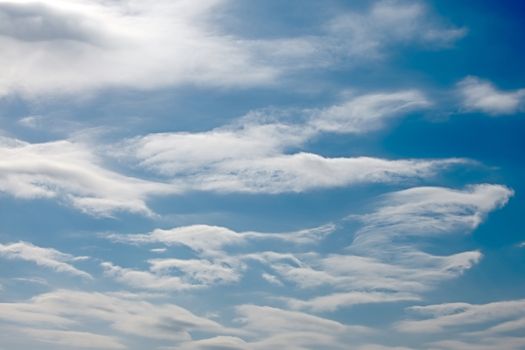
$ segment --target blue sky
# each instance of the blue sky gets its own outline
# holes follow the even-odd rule
[[[525,40],[524,5],[517,1],[320,1],[155,0],[104,0],[0,1],[0,350],[51,349],[310,349],[407,350],[525,349],[525,234],[521,218],[525,210],[525,117]]]

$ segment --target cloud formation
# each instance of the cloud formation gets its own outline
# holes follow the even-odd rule
[[[510,300],[483,304],[455,303],[447,303],[434,305],[420,306],[414,306],[407,309],[411,312],[426,317],[426,319],[418,320],[409,320],[398,323],[397,328],[405,332],[441,332],[451,328],[460,328],[470,325],[486,325],[498,321],[497,325],[493,325],[483,331],[485,335],[503,333],[517,330],[525,328],[525,312],[523,307],[525,300]]]
[[[457,84],[459,93],[462,99],[462,105],[465,110],[469,112],[482,112],[494,116],[515,114],[523,110],[525,102],[525,89],[521,89],[513,91],[501,91],[489,81],[483,80],[477,77],[469,76],[464,79]]]
[[[519,286],[522,241],[516,216],[523,204],[519,197],[506,213],[488,222],[486,218],[522,192],[515,175],[521,173],[512,137],[497,150],[509,150],[496,161],[506,169],[478,166],[486,161],[493,164],[495,154],[446,139],[465,131],[459,122],[437,127],[426,124],[425,117],[450,109],[442,101],[464,113],[482,113],[494,116],[518,114],[524,110],[525,89],[503,90],[493,82],[459,72],[466,58],[483,54],[519,19],[508,11],[495,11],[498,23],[490,35],[474,33],[464,49],[454,47],[467,33],[467,25],[477,28],[484,15],[462,16],[471,9],[462,5],[419,0],[313,1],[165,0],[0,0],[0,242],[0,304],[0,350],[17,349],[290,350],[430,350],[525,349],[525,301],[506,286]],[[512,241],[512,248],[490,249],[493,242],[468,235],[481,226],[484,237],[496,231],[501,220],[508,220],[509,236],[497,242],[498,247]],[[512,264],[498,279],[497,290],[513,296],[489,302],[493,290],[483,290],[491,276]],[[466,289],[456,293],[446,286],[466,274],[458,287],[479,288],[471,296]],[[510,47],[494,55],[516,54],[507,69],[519,66],[519,50]],[[431,88],[465,76],[448,93]],[[501,67],[474,65],[475,70],[501,74]],[[439,16],[439,11],[465,22],[462,28]],[[502,128],[521,126],[522,118],[508,118]],[[489,181],[511,181],[516,190]],[[460,302],[449,302],[451,294],[466,296]],[[72,247],[90,257],[65,253]],[[487,128],[472,128],[483,139]],[[71,208],[90,215],[71,215]],[[454,52],[434,52],[452,47]]]
[[[365,183],[382,183],[397,182],[413,178],[417,179],[426,178],[447,167],[468,162],[462,159],[426,160],[390,160],[368,157],[350,157],[328,158],[316,154],[297,151],[308,142],[325,133],[359,134],[378,130],[390,120],[427,107],[429,102],[420,91],[367,94],[352,97],[338,105],[303,112],[299,121],[288,121],[282,117],[278,118],[255,112],[236,122],[208,131],[194,133],[180,132],[151,134],[130,139],[116,147],[115,155],[132,163],[138,162],[140,167],[163,177],[181,189],[220,192],[276,193],[309,191],[313,189],[346,186]]]
[[[330,32],[341,38],[345,38],[346,42],[344,49],[357,54],[369,56],[380,55],[387,48],[406,43],[415,43],[437,47],[445,47],[466,35],[466,29],[445,25],[436,18],[425,3],[418,1],[409,2],[393,0],[381,0],[373,3],[366,13],[343,13],[333,19],[328,26]]]
[[[2,0],[0,4],[0,47],[3,53],[0,63],[7,73],[0,80],[0,95],[14,92],[29,96],[52,94],[77,93],[105,88],[151,89],[187,84],[210,86],[247,86],[272,84],[285,74],[298,68],[331,65],[341,61],[355,61],[378,56],[391,46],[411,43],[442,47],[446,46],[464,35],[464,30],[445,25],[423,4],[400,1],[379,1],[363,12],[348,11],[332,19],[321,28],[301,36],[288,36],[284,34],[277,38],[246,38],[240,33],[226,32],[216,14],[227,10],[229,2],[224,0],[204,0],[197,3],[185,0],[148,2],[132,1],[119,1],[113,2],[78,0],[70,1],[60,0],[22,1]]]
[[[515,350],[522,349],[525,344],[525,340],[519,336],[525,329],[525,301],[523,299],[498,301],[485,304],[453,303],[409,307],[408,311],[413,318],[396,323],[396,330],[407,333],[428,333],[445,335],[448,339],[436,341],[429,344],[433,349],[448,350],[492,349],[497,348]]]
[[[173,228],[169,230],[158,229],[149,233],[128,235],[110,234],[104,237],[115,242],[142,245],[162,244],[167,247],[183,246],[192,250],[192,256],[184,259],[178,257],[156,258],[148,261],[150,271],[134,271],[112,266],[113,275],[119,281],[138,289],[163,290],[167,285],[157,281],[173,282],[173,290],[208,287],[217,284],[235,284],[249,271],[260,271],[261,278],[271,285],[292,287],[304,291],[310,298],[300,299],[282,294],[273,295],[273,299],[293,309],[327,312],[362,304],[420,300],[423,293],[433,288],[441,282],[458,276],[479,262],[482,256],[479,251],[451,252],[446,255],[435,255],[425,252],[420,246],[428,237],[438,237],[469,232],[476,228],[490,212],[505,205],[513,194],[512,190],[500,185],[482,184],[459,190],[436,187],[417,187],[391,193],[382,197],[373,212],[350,217],[362,223],[361,227],[353,234],[344,231],[344,225],[329,225],[287,233],[236,232],[223,227],[200,225]],[[351,239],[348,245],[324,252],[316,250],[329,235]],[[263,241],[278,241],[280,250],[261,249]],[[323,293],[315,292],[322,288]]]
[[[431,103],[418,91],[408,90],[399,92],[366,94],[351,97],[339,104],[323,108],[302,111],[299,120],[296,116],[267,114],[263,111],[254,112],[234,122],[213,130],[193,133],[185,132],[150,134],[129,139],[111,145],[95,145],[85,140],[63,140],[38,143],[30,143],[7,137],[0,138],[0,192],[24,199],[53,198],[95,216],[110,216],[117,212],[124,211],[152,216],[154,214],[147,204],[147,200],[154,196],[178,194],[193,191],[231,192],[276,194],[286,192],[302,192],[316,189],[378,183],[397,183],[414,179],[425,179],[454,165],[469,163],[463,159],[421,160],[413,159],[391,160],[368,157],[348,157],[328,158],[317,154],[300,151],[308,142],[326,133],[360,134],[380,129],[390,120],[427,107]],[[128,165],[146,170],[149,176],[161,178],[163,182],[140,179],[121,174],[109,168],[116,159],[123,161]]]
[[[515,192],[503,185],[481,184],[479,185],[472,185],[463,190],[458,190],[440,187],[418,187],[400,191],[385,195],[382,206],[372,213],[363,215],[357,218],[365,224],[357,233],[354,242],[356,246],[371,246],[381,241],[395,241],[397,237],[403,239],[410,236],[438,235],[463,231],[470,231],[476,228],[490,212],[505,205]]]
[[[94,215],[109,215],[117,211],[126,211],[148,215],[152,214],[145,202],[146,198],[152,194],[171,193],[172,189],[164,184],[147,181],[121,175],[104,167],[98,157],[91,151],[89,146],[67,140],[32,144],[11,138],[0,138],[0,191],[22,199],[47,198],[56,198],[85,212]]]
[[[0,15],[2,19],[0,47],[8,54],[2,56],[0,63],[12,73],[3,77],[0,86],[0,90],[6,93],[13,91],[28,95],[59,94],[112,87],[140,88],[144,89],[189,83],[216,86],[266,84],[272,80],[276,73],[274,69],[257,64],[246,50],[231,37],[213,30],[205,19],[224,1],[207,0],[196,3],[184,0],[151,2],[123,1],[112,2],[79,0],[69,1],[1,1],[0,6]]]
[[[64,253],[52,248],[47,248],[39,247],[27,242],[17,242],[19,243],[4,244],[0,244],[0,257],[12,260],[22,260],[32,262],[38,265],[52,269],[56,271],[70,274],[88,279],[92,279],[91,275],[74,267],[71,263],[77,261],[86,259],[88,257],[75,257],[69,254]]]
[[[69,290],[58,290],[39,295],[25,302],[0,303],[0,321],[14,334],[22,334],[33,341],[78,348],[127,349],[127,337],[150,339],[150,347],[166,349],[207,349],[219,346],[235,348],[266,349],[273,346],[300,349],[310,349],[315,346],[323,346],[329,349],[342,349],[341,343],[356,336],[370,334],[374,330],[363,326],[346,325],[339,322],[303,313],[275,308],[252,305],[240,305],[235,310],[235,328],[228,328],[208,319],[197,316],[186,310],[173,304],[153,304],[145,300],[139,295],[128,293],[92,293]],[[111,336],[100,330],[109,327]],[[167,343],[177,346],[160,346]],[[193,333],[200,335],[194,340]]]
[[[315,288],[330,286],[333,291],[328,294],[314,296],[306,300],[291,298],[283,299],[290,307],[318,311],[331,311],[357,304],[409,300],[417,300],[422,293],[430,289],[441,281],[459,276],[478,262],[483,255],[477,251],[469,251],[440,256],[425,252],[419,246],[427,237],[435,237],[473,230],[489,212],[506,204],[513,192],[504,186],[484,184],[461,190],[442,188],[418,187],[396,192],[386,195],[382,203],[371,213],[352,217],[364,223],[362,227],[356,231],[352,242],[346,249],[346,254],[334,253],[324,255],[318,254],[308,254],[301,258],[301,265],[281,263],[272,266],[280,278],[285,281],[290,281],[303,288]]]
[[[213,321],[197,316],[185,309],[173,304],[153,304],[143,299],[139,296],[128,293],[94,293],[69,290],[56,290],[48,293],[38,295],[24,302],[14,302],[0,303],[0,319],[4,324],[17,325],[22,328],[22,332],[29,326],[36,329],[43,329],[47,327],[47,331],[32,330],[24,332],[39,341],[49,341],[51,337],[63,345],[76,346],[80,343],[89,339],[110,340],[103,334],[93,336],[86,334],[80,338],[64,331],[78,328],[89,329],[94,325],[108,327],[115,336],[120,338],[124,335],[136,337],[143,337],[155,340],[187,341],[191,339],[191,332],[230,333],[235,333]],[[114,346],[119,342],[113,341]]]

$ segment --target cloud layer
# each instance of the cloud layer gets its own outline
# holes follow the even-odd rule
[[[9,138],[0,138],[0,192],[7,193],[21,199],[48,198],[57,198],[85,212],[96,215],[109,215],[115,211],[127,211],[144,214],[152,214],[145,203],[147,196],[156,193],[169,193],[174,191],[164,184],[141,180],[121,175],[113,171],[105,169],[98,158],[90,151],[88,146],[70,141],[61,141],[32,144]]]
[[[0,350],[15,349],[290,350],[418,350],[525,349],[525,302],[520,294],[524,242],[520,235],[521,185],[520,140],[516,139],[524,123],[519,116],[477,125],[479,117],[450,123],[438,114],[474,113],[492,116],[515,115],[524,110],[525,89],[502,87],[521,78],[504,76],[521,64],[522,52],[498,40],[510,33],[519,39],[520,18],[509,11],[496,11],[498,4],[471,5],[414,0],[327,1],[203,0],[0,0],[0,333]],[[498,140],[498,148],[463,144],[464,132],[477,139]],[[512,52],[508,67],[490,65]],[[486,20],[496,24],[487,32],[475,33]],[[469,39],[464,48],[458,46],[468,31]],[[486,124],[504,132],[492,135]],[[484,55],[480,62],[472,62],[473,55]],[[475,72],[492,80],[467,75]],[[443,90],[448,81],[458,83]]]
[[[150,266],[148,271],[133,270],[105,263],[104,268],[119,281],[138,289],[159,290],[168,289],[177,290],[208,287],[218,284],[235,284],[252,270],[260,271],[262,280],[277,286],[288,286],[304,290],[311,298],[303,300],[283,295],[273,295],[292,309],[307,309],[315,312],[332,311],[358,304],[419,300],[422,294],[445,280],[457,277],[480,261],[482,255],[479,251],[451,252],[447,255],[435,255],[425,252],[420,246],[426,239],[469,232],[477,227],[490,212],[505,205],[513,194],[512,190],[500,185],[482,184],[459,190],[435,187],[417,187],[385,195],[373,212],[350,217],[361,222],[362,226],[353,235],[332,224],[310,229],[287,233],[236,232],[223,227],[199,225],[164,230],[158,229],[149,233],[128,235],[112,234],[104,236],[114,242],[143,245],[185,246],[193,252],[191,258],[156,258],[148,261]],[[352,238],[345,248],[322,253],[316,249],[331,235]],[[258,247],[266,241],[279,242],[280,250],[262,250]],[[314,291],[322,287],[330,292],[320,295]]]
[[[343,61],[353,61],[376,57],[394,44],[411,43],[441,47],[446,46],[464,35],[464,30],[444,25],[424,4],[399,1],[381,1],[362,12],[348,11],[334,18],[320,28],[302,36],[289,36],[285,34],[278,38],[245,38],[239,33],[226,33],[216,14],[227,10],[229,2],[224,0],[204,0],[197,3],[185,0],[144,2],[130,0],[113,2],[77,0],[71,1],[18,1],[2,0],[0,5],[0,47],[5,54],[0,58],[0,63],[7,73],[0,80],[0,94],[17,93],[27,96],[73,93],[109,88],[151,89],[186,84],[210,86],[244,86],[274,84],[282,75],[301,67],[324,66]]]

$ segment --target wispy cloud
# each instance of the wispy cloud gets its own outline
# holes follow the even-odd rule
[[[416,301],[421,299],[417,294],[400,292],[386,292],[364,291],[354,291],[352,292],[341,292],[315,297],[308,300],[300,300],[292,298],[285,298],[283,299],[290,308],[295,309],[300,309],[309,310],[313,312],[332,312],[342,308],[348,308],[356,305],[380,303],[387,303],[405,301]]]
[[[446,138],[471,131],[479,140],[491,132],[481,125],[465,131],[463,122],[426,123],[437,114],[517,115],[525,111],[525,89],[502,76],[521,64],[518,50],[497,41],[515,30],[520,17],[491,3],[492,13],[463,5],[426,0],[295,1],[189,0],[0,0],[0,263],[0,345],[0,349],[295,350],[452,350],[525,349],[525,299],[519,294],[520,260],[525,244],[519,234],[520,197],[493,221],[487,219],[522,192],[516,176],[523,170],[512,138],[491,152]],[[494,57],[512,53],[508,67],[492,67],[487,59],[469,68],[491,79],[467,75],[464,63],[494,47],[501,48]],[[499,130],[518,136],[523,119],[489,120]],[[489,236],[504,219],[512,235],[495,243]],[[497,288],[505,298],[490,299],[495,290],[482,289],[503,269]],[[480,23],[497,22],[490,31],[478,31]],[[463,48],[458,45],[467,34],[471,37]],[[463,297],[451,303],[450,295]]]
[[[237,232],[221,226],[200,225],[184,226],[166,230],[160,229],[144,234],[117,234],[111,233],[102,235],[107,239],[117,242],[142,245],[146,244],[161,243],[168,246],[178,245],[185,246],[200,254],[207,256],[213,256],[220,253],[225,247],[245,245],[250,241],[254,241],[272,240],[297,244],[312,244],[318,242],[328,235],[336,230],[335,224],[327,224],[319,227],[290,232],[276,233],[267,233],[251,231],[241,232]]]
[[[334,311],[341,308],[362,304],[420,300],[422,293],[436,286],[439,282],[459,276],[478,262],[483,255],[478,251],[451,252],[447,255],[433,255],[422,250],[418,245],[428,237],[436,237],[471,231],[477,227],[488,213],[506,204],[513,192],[504,186],[483,184],[460,190],[436,187],[418,187],[391,193],[381,198],[375,210],[370,213],[352,217],[363,224],[354,234],[351,244],[322,253],[315,248],[330,234],[340,237],[345,234],[340,226],[331,224],[316,228],[285,233],[236,232],[223,227],[200,225],[180,227],[169,230],[158,229],[146,234],[107,234],[106,238],[116,242],[140,245],[161,244],[168,246],[180,245],[192,249],[194,256],[186,259],[174,258],[155,259],[149,260],[149,271],[119,270],[118,280],[136,288],[159,288],[163,285],[138,279],[140,274],[167,281],[176,278],[176,289],[192,285],[196,287],[210,286],[219,283],[237,283],[242,276],[256,266],[263,266],[262,278],[271,283],[298,287],[313,295],[308,299],[300,299],[283,295],[273,295],[271,299],[284,303],[292,309],[304,309],[316,312]],[[279,251],[261,250],[258,243],[266,240],[279,242]],[[133,281],[122,277],[125,272],[138,277]],[[324,292],[320,295],[314,291],[322,287]],[[179,274],[172,277],[171,272]]]
[[[525,344],[525,340],[516,334],[522,334],[525,329],[525,303],[523,299],[492,302],[486,304],[452,303],[409,307],[407,311],[411,314],[412,319],[399,322],[396,326],[397,330],[408,333],[430,333],[439,334],[446,339],[433,342],[429,344],[430,348],[449,350],[493,349],[498,348],[514,350],[522,349]]]
[[[27,325],[41,329],[45,326],[48,331],[30,331],[26,333],[37,340],[46,341],[54,338],[63,345],[77,346],[83,339],[74,337],[74,333],[59,333],[68,331],[70,327],[89,329],[93,324],[104,327],[109,327],[116,336],[128,335],[159,340],[184,341],[191,339],[190,332],[235,333],[213,321],[197,316],[185,309],[173,304],[153,304],[133,294],[90,293],[71,290],[57,290],[52,292],[41,294],[25,302],[0,303],[0,320],[5,323],[19,325],[25,329]],[[103,341],[108,338],[98,338]],[[85,340],[90,337],[86,335]]]
[[[382,205],[375,212],[357,217],[365,225],[357,232],[353,247],[372,245],[382,241],[395,241],[398,237],[402,239],[411,236],[439,235],[461,231],[469,231],[475,229],[483,220],[488,213],[505,205],[515,192],[505,186],[488,184],[468,186],[465,190],[458,190],[440,187],[418,187],[400,191],[385,195]]]
[[[367,303],[409,300],[417,300],[421,292],[431,288],[441,281],[456,277],[477,263],[483,257],[479,251],[470,251],[441,256],[432,255],[421,250],[418,243],[426,237],[438,236],[473,230],[489,212],[505,204],[514,192],[503,186],[486,184],[471,187],[464,190],[454,190],[446,188],[419,187],[392,193],[386,196],[374,212],[356,217],[364,225],[355,233],[353,243],[346,248],[347,254],[332,254],[325,256],[316,254],[304,255],[302,265],[282,264],[273,264],[274,269],[283,280],[291,281],[305,288],[332,286],[334,292],[303,300],[292,298],[283,298],[290,307],[303,308],[318,311],[327,311],[362,303]]]
[[[146,89],[185,84],[212,86],[247,86],[272,84],[287,72],[307,67],[331,65],[347,61],[353,62],[376,57],[393,46],[411,43],[444,47],[466,34],[463,29],[445,25],[422,3],[399,1],[378,1],[362,12],[347,11],[329,21],[323,26],[301,36],[287,36],[286,32],[277,38],[246,38],[240,33],[226,32],[223,24],[213,15],[225,8],[228,2],[224,0],[207,0],[196,3],[184,0],[172,1],[157,1],[154,5],[132,1],[110,2],[80,0],[70,1],[18,1],[4,0],[0,2],[1,35],[0,46],[5,54],[0,59],[0,64],[12,73],[4,76],[0,82],[0,94],[15,92],[30,96],[53,93],[68,93],[112,87],[125,87]]]
[[[462,106],[467,111],[482,112],[493,116],[514,114],[523,110],[525,102],[525,89],[521,89],[513,91],[503,91],[498,89],[494,84],[489,81],[471,76],[464,79],[457,84],[458,90],[462,100]]]
[[[343,349],[348,342],[354,337],[372,332],[370,328],[359,326],[350,326],[334,321],[303,313],[284,310],[276,308],[251,305],[241,305],[236,308],[238,326],[250,334],[246,339],[235,337],[226,337],[222,336],[196,341],[182,345],[181,349],[210,349],[214,348],[235,349],[252,349],[287,348],[300,350],[316,348],[333,349]]]
[[[286,233],[265,233],[249,231],[239,233],[223,227],[203,225],[196,225],[176,228],[169,230],[158,229],[146,234],[132,234],[128,235],[114,234],[107,234],[103,237],[115,242],[142,245],[160,243],[166,246],[184,246],[191,249],[195,254],[195,258],[183,259],[174,258],[152,259],[148,260],[149,271],[140,271],[122,268],[109,263],[102,263],[107,275],[113,277],[118,281],[139,289],[166,290],[182,290],[192,288],[200,288],[220,284],[238,282],[247,268],[247,261],[257,261],[262,262],[269,258],[264,254],[235,254],[229,253],[230,249],[248,246],[252,246],[258,242],[278,242],[289,245],[313,245],[335,231],[336,225],[328,224],[323,226]],[[174,272],[178,272],[180,276],[170,276]],[[272,283],[279,280],[274,276]]]
[[[160,183],[151,182],[125,176],[104,168],[100,159],[90,151],[90,146],[65,140],[61,141],[31,144],[14,139],[0,138],[0,192],[8,193],[18,198],[30,199],[37,198],[56,198],[85,212],[95,215],[110,215],[116,211],[127,211],[149,215],[153,214],[144,202],[148,196],[154,193],[168,193],[173,192],[173,188]]]
[[[5,244],[0,244],[0,257],[6,258],[12,260],[20,260],[29,261],[41,266],[52,269],[58,272],[62,272],[89,279],[92,279],[91,275],[74,267],[71,263],[78,260],[82,260],[86,257],[75,257],[69,254],[63,253],[55,249],[39,247],[27,242],[17,242],[19,243]]]
[[[105,275],[113,278],[117,281],[137,289],[153,290],[160,291],[178,291],[192,289],[202,287],[202,285],[198,285],[185,282],[183,279],[177,276],[171,276],[159,274],[155,274],[148,271],[142,271],[120,267],[108,262],[100,264],[104,271]]]
[[[267,115],[263,112],[254,112],[239,120],[214,130],[192,133],[186,132],[151,134],[116,142],[113,146],[95,145],[89,140],[67,140],[39,143],[30,143],[7,137],[0,139],[0,167],[3,171],[0,177],[0,191],[21,198],[56,198],[91,215],[110,216],[119,211],[124,211],[154,216],[146,201],[153,196],[178,194],[193,191],[231,192],[276,194],[286,192],[302,192],[314,189],[378,183],[396,183],[414,179],[424,179],[452,166],[470,163],[464,159],[410,159],[392,160],[368,157],[350,157],[328,158],[317,154],[298,151],[309,141],[324,133],[344,133],[355,134],[371,132],[385,126],[388,121],[430,105],[421,92],[409,91],[368,94],[351,97],[342,103],[324,108],[302,111],[299,122],[296,117]],[[117,158],[132,166],[146,170],[149,177],[162,178],[163,182],[139,179],[118,173],[109,166]]]
[[[284,348],[301,350],[305,350],[317,348],[329,349],[333,350],[346,348],[343,344],[352,340],[352,336],[359,332],[347,326],[347,333],[345,334],[336,329],[329,329],[322,332],[317,329],[308,330],[310,331],[296,330],[292,331],[288,330],[284,332],[273,329],[274,333],[268,334],[262,334],[252,340],[246,340],[238,337],[220,336],[181,344],[177,349],[191,350],[220,349],[236,350],[247,349],[262,350],[272,348]],[[306,314],[303,318],[297,316],[296,320],[309,321]],[[166,350],[173,350],[176,348],[166,348]],[[318,322],[322,322],[322,318],[318,318]],[[283,310],[273,309],[277,312]],[[277,314],[275,317],[284,316]],[[267,318],[267,315],[262,316]]]
[[[443,25],[439,19],[435,17],[424,2],[416,1],[411,2],[392,0],[382,0],[372,4],[366,13],[344,13],[331,20],[328,29],[337,36],[346,40],[346,49],[358,54],[370,56],[381,54],[386,48],[405,43],[417,43],[441,47],[449,45],[466,34],[466,29]]]
[[[498,321],[501,323],[486,330],[485,334],[516,330],[525,327],[525,317],[524,300],[510,300],[484,304],[452,303],[410,307],[408,310],[414,313],[428,317],[426,319],[416,320],[409,320],[398,323],[397,328],[405,332],[441,332],[453,328],[462,328],[468,325],[484,325]]]
[[[453,165],[468,163],[463,159],[425,160],[408,159],[402,160],[391,160],[368,157],[350,157],[328,158],[316,154],[297,151],[309,141],[324,133],[343,133],[354,134],[370,132],[382,128],[389,120],[400,117],[415,110],[426,108],[430,103],[419,91],[401,91],[390,93],[367,94],[352,97],[341,104],[321,109],[304,111],[300,121],[288,121],[284,118],[274,119],[262,113],[253,113],[238,121],[213,130],[194,133],[183,132],[151,134],[130,139],[116,147],[115,156],[133,163],[139,163],[140,167],[161,176],[177,185],[180,189],[223,192],[274,193],[307,191],[312,189],[345,186],[366,183],[384,183],[429,177],[443,169]]]

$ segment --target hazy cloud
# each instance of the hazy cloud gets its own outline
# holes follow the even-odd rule
[[[459,93],[462,99],[462,106],[467,111],[482,112],[493,116],[514,114],[523,110],[525,99],[525,89],[521,89],[513,91],[501,91],[489,81],[483,80],[477,77],[470,76],[464,79],[457,84]]]

